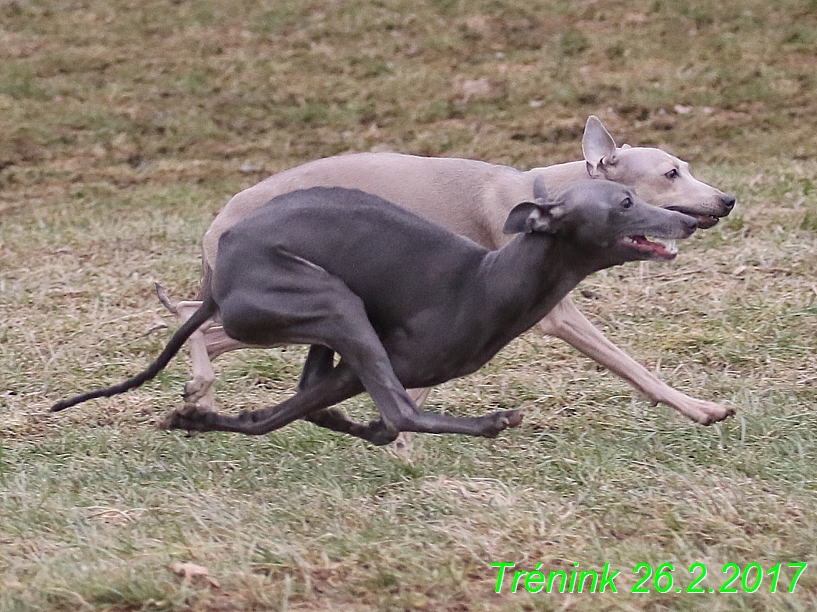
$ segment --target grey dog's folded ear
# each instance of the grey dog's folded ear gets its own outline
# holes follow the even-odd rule
[[[543,177],[540,175],[534,180],[533,189],[534,200],[523,202],[515,206],[510,212],[503,229],[503,233],[508,234],[539,232],[555,232],[554,222],[564,214],[564,210],[558,202],[548,201],[548,196]]]
[[[538,232],[549,233],[555,233],[558,229],[558,221],[564,214],[564,208],[557,202],[548,202],[542,203],[538,201],[534,202],[527,201],[516,205],[510,212],[503,229],[503,233],[509,234]]]

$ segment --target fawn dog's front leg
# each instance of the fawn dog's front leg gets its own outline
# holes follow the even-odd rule
[[[633,359],[610,341],[580,312],[571,299],[567,296],[540,323],[540,329],[546,334],[562,339],[595,361],[626,381],[653,402],[666,404],[692,420],[707,425],[723,420],[734,413],[734,409],[717,403],[693,398],[671,387]]]

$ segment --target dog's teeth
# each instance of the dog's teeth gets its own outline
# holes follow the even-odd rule
[[[670,240],[665,242],[664,241],[664,246],[667,251],[671,254],[677,254],[678,252],[678,248],[675,240]]]

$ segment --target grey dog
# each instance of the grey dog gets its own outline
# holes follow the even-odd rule
[[[197,431],[231,431],[255,435],[265,434],[300,418],[380,444],[392,442],[400,432],[453,433],[491,437],[522,422],[521,410],[497,411],[478,417],[458,417],[419,410],[405,389],[432,386],[476,371],[510,341],[534,325],[589,273],[630,261],[672,259],[675,254],[645,236],[669,239],[687,238],[698,226],[691,216],[650,206],[630,189],[602,179],[577,182],[553,200],[547,199],[542,180],[534,184],[534,200],[515,205],[505,221],[504,232],[520,235],[499,251],[489,250],[369,193],[341,188],[314,188],[279,196],[222,235],[211,282],[201,307],[181,326],[158,358],[144,372],[118,385],[78,396],[52,406],[54,412],[92,398],[117,394],[142,384],[163,369],[191,334],[209,318],[219,320],[228,336],[249,345],[311,344],[297,394],[276,406],[230,416],[190,405],[172,413],[164,426]],[[333,405],[367,390],[380,411],[380,419],[364,424],[351,421]]]

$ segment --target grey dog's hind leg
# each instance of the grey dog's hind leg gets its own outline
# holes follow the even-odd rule
[[[300,390],[292,397],[278,405],[233,416],[203,410],[185,409],[174,412],[162,426],[167,429],[185,429],[189,431],[228,431],[254,435],[263,435],[301,418],[312,421],[321,426],[362,438],[376,445],[382,445],[391,442],[397,435],[396,431],[387,427],[381,420],[364,425],[350,421],[339,410],[329,407],[362,392],[363,387],[354,372],[342,362],[325,376],[308,387]]]

